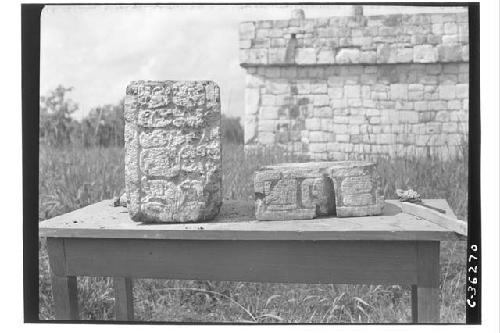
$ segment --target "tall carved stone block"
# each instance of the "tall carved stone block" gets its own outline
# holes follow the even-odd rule
[[[255,191],[256,219],[264,220],[312,219],[319,216],[355,216],[376,215],[382,212],[384,200],[379,194],[378,178],[374,163],[354,161],[336,162],[287,163],[263,167],[255,173],[254,183]]]
[[[127,194],[129,202],[128,209],[131,217],[134,221],[149,222],[186,222],[208,220],[213,218],[217,215],[222,204],[220,122],[220,97],[219,88],[214,82],[206,81],[132,81],[126,89],[125,110],[125,177]]]

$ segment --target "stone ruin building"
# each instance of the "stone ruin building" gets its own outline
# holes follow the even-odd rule
[[[295,10],[289,20],[267,20],[241,23],[239,30],[240,64],[246,71],[245,108],[245,149],[249,150],[265,146],[279,145],[294,153],[316,160],[342,160],[350,158],[371,158],[375,156],[414,156],[431,155],[445,158],[458,154],[468,136],[469,60],[468,13],[453,13],[371,16],[363,16],[362,6],[354,6],[353,15],[348,17],[306,18],[303,11]]]

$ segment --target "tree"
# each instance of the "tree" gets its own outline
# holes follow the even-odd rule
[[[40,141],[48,145],[56,147],[60,147],[65,145],[71,143],[71,134],[75,121],[70,116],[78,109],[78,105],[66,97],[67,93],[71,92],[73,88],[60,85],[50,92],[49,92],[47,96],[41,96],[40,101]]]
[[[119,103],[114,105],[110,104],[93,108],[89,113],[82,121],[82,131],[83,137],[82,141],[85,146],[101,146],[105,147],[114,146],[123,146],[124,142],[124,112],[123,114],[124,103],[123,98]]]

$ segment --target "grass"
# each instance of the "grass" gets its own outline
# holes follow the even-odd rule
[[[388,285],[321,285],[199,281],[156,280],[143,279],[134,281],[134,303],[136,320],[146,321],[289,323],[362,323],[407,322],[411,321],[410,302],[410,286]],[[123,148],[91,149],[67,148],[56,150],[40,146],[39,220],[43,220],[119,194],[124,186]],[[394,188],[413,187],[426,198],[446,198],[459,218],[467,219],[467,156],[446,161],[431,158],[415,159],[379,159],[378,166],[385,198],[394,198]],[[241,145],[225,145],[223,157],[223,190],[225,199],[253,199],[252,175],[259,165],[299,160],[278,149],[255,152],[245,158]],[[441,242],[441,322],[454,323],[465,323],[465,242]],[[114,319],[114,299],[111,278],[80,277],[78,281],[80,315],[81,319],[105,320]],[[39,239],[39,270],[40,319],[54,319],[48,260],[45,239]]]

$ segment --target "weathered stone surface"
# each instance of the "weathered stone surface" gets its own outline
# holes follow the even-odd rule
[[[454,143],[453,136],[468,128],[468,115],[469,49],[467,13],[458,14],[420,14],[355,17],[310,18],[287,20],[246,22],[240,28],[240,53],[244,59],[241,63],[247,73],[245,109],[245,144],[257,147],[278,144],[292,152],[313,160],[343,159],[350,158],[371,160],[379,156],[406,156],[433,153],[437,144],[447,138]],[[153,148],[156,141],[169,139],[153,132],[152,137],[140,138]],[[436,113],[451,110],[449,120]],[[450,158],[457,149],[450,147]]]
[[[427,14],[406,15],[404,20],[401,15],[339,17],[314,19],[310,18],[270,21],[243,22],[239,27],[241,59],[241,64],[266,64],[270,65],[288,63],[302,64],[369,63],[431,63],[437,61],[438,50],[441,46],[454,44],[458,47],[468,47],[468,32],[467,15]],[[248,49],[261,49],[264,48],[277,49],[269,53],[268,59],[261,54],[252,54]],[[283,52],[293,55],[287,62],[283,60]],[[442,50],[439,52],[451,54],[450,50]]]
[[[133,221],[150,222],[185,222],[207,220],[216,216],[222,203],[221,184],[220,104],[219,86],[209,81],[134,81],[127,86],[125,109],[125,177],[129,212]]]
[[[288,163],[263,167],[255,173],[254,183],[255,189],[256,219],[263,220],[312,219],[319,216],[335,215],[340,216],[359,216],[380,214],[383,207],[383,197],[379,196],[378,180],[374,163],[354,161],[333,162]]]

